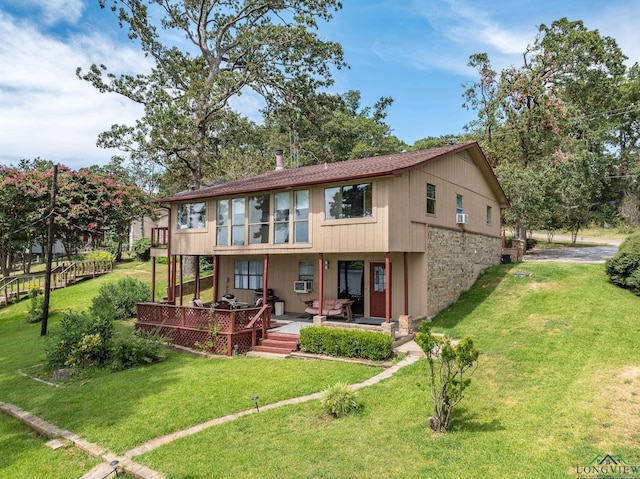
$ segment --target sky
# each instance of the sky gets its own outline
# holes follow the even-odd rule
[[[467,66],[469,55],[486,51],[495,70],[522,64],[522,53],[535,39],[538,27],[563,17],[584,22],[585,26],[615,39],[631,65],[640,61],[640,2],[633,0],[436,0],[342,0],[343,6],[329,23],[321,24],[319,35],[324,39],[341,43],[350,68],[335,72],[332,93],[360,90],[363,106],[372,105],[383,95],[394,98],[386,119],[394,135],[409,144],[425,137],[459,133],[477,114],[462,108],[464,86],[477,80],[474,70]],[[105,165],[117,152],[96,147],[98,133],[108,130],[112,124],[132,124],[142,113],[139,106],[114,94],[102,94],[75,75],[77,67],[87,70],[91,64],[103,64],[118,73],[138,73],[152,66],[120,27],[109,9],[99,9],[98,0],[0,0],[0,165],[15,165],[22,159],[43,158],[76,169],[92,165]],[[244,94],[233,103],[233,108],[258,122],[261,103],[255,95]]]

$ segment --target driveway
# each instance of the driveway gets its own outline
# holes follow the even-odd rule
[[[607,258],[614,256],[618,249],[618,246],[596,246],[592,247],[573,247],[553,249],[543,249],[535,248],[525,253],[524,262],[535,261],[575,262],[580,263],[604,263]]]

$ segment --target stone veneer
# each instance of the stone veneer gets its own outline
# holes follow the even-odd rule
[[[467,290],[473,285],[479,274],[489,266],[500,263],[502,241],[500,237],[494,237],[449,229],[438,228],[430,226],[428,230],[427,259],[427,281],[428,315],[431,317],[458,299],[461,293]]]

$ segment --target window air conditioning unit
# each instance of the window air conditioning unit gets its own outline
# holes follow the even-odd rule
[[[294,292],[297,293],[308,293],[312,291],[313,287],[313,282],[309,280],[301,280],[299,281],[294,281]]]
[[[467,224],[468,222],[468,214],[458,213],[456,215],[456,223],[459,224]]]

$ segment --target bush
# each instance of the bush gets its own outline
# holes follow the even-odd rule
[[[44,311],[44,296],[42,290],[38,287],[34,285],[30,285],[28,294],[30,302],[28,310],[26,319],[28,323],[34,323],[39,322],[43,319]]]
[[[111,252],[106,250],[95,249],[90,251],[85,254],[83,259],[87,261],[106,261],[115,262],[115,256]]]
[[[164,359],[163,348],[166,343],[165,339],[159,336],[149,335],[138,331],[129,336],[121,338],[116,341],[111,359],[111,369],[115,371],[123,370],[137,366],[153,363]]]
[[[136,258],[141,261],[149,261],[150,257],[151,242],[149,238],[143,237],[133,243],[133,249],[136,255]]]
[[[385,360],[392,356],[393,352],[391,336],[376,332],[356,330],[347,330],[314,326],[300,329],[300,345],[302,350],[310,353],[344,357],[359,358],[374,360]]]
[[[86,367],[103,365],[109,359],[112,342],[114,327],[111,321],[93,317],[85,312],[69,311],[64,314],[57,331],[49,337],[46,352],[46,369],[54,369],[70,367]]]
[[[120,280],[116,283],[106,283],[101,286],[97,295],[92,299],[92,303],[90,307],[90,312],[97,317],[110,320],[127,319],[136,315],[136,303],[148,301],[151,299],[151,290],[148,284],[134,278],[127,277]]]
[[[640,296],[640,232],[629,237],[623,242],[615,256],[608,259],[605,265],[606,272],[611,282],[617,286],[631,290],[635,294]]]
[[[323,413],[337,418],[344,416],[351,413],[357,412],[361,406],[357,399],[357,394],[345,383],[338,383],[333,386],[325,390],[320,402],[321,409]]]

